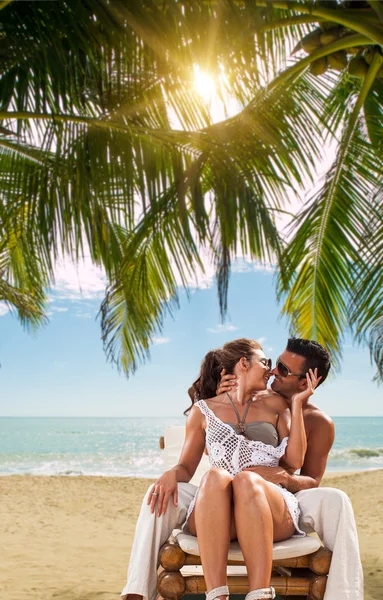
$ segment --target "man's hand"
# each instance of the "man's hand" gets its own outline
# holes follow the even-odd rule
[[[255,466],[248,468],[244,469],[244,471],[250,471],[256,473],[266,480],[277,485],[281,485],[286,488],[288,487],[289,473],[280,466],[275,467]]]
[[[307,374],[306,372],[307,387],[299,393],[293,395],[291,399],[292,406],[295,403],[300,403],[301,405],[308,400],[311,395],[313,395],[316,388],[319,384],[323,376],[318,376],[318,370],[316,367],[313,372],[311,368]]]
[[[223,393],[228,392],[235,390],[238,386],[238,378],[233,374],[226,374],[225,368],[224,370],[223,368],[220,374],[221,376],[216,392],[217,396]]]
[[[175,470],[172,469],[167,471],[157,479],[150,492],[147,500],[147,504],[150,505],[150,508],[152,515],[155,511],[157,502],[157,511],[158,517],[166,513],[167,508],[170,497],[173,496],[173,502],[174,506],[177,506],[178,500],[177,478]]]

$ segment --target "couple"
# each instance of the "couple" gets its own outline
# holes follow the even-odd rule
[[[190,533],[197,533],[209,598],[225,597],[227,549],[230,539],[238,538],[246,562],[253,598],[273,598],[273,591],[270,585],[272,542],[302,533],[302,526],[316,529],[327,547],[333,550],[335,571],[330,586],[330,575],[325,598],[336,598],[337,582],[341,585],[339,598],[362,598],[362,580],[355,528],[347,496],[336,490],[313,490],[319,484],[334,437],[334,428],[331,420],[308,400],[314,390],[327,376],[330,366],[329,355],[321,345],[308,340],[290,339],[274,370],[257,342],[243,339],[227,344],[220,350],[208,354],[202,366],[200,376],[194,385],[194,397],[201,398],[191,409],[186,429],[186,439],[179,464],[161,477],[148,492],[140,514],[129,567],[128,582],[122,594],[123,599],[134,600],[143,597],[152,600],[155,594],[157,557],[159,548],[175,527],[185,522]],[[198,490],[189,483],[206,445],[212,467],[205,476]],[[222,369],[231,374],[223,376],[217,396],[215,392]],[[303,513],[300,524],[297,498],[292,494],[300,490],[298,497]],[[269,374],[276,376],[271,390],[266,390]],[[340,559],[346,550],[348,560],[346,564]],[[301,475],[295,476],[290,473],[301,467]],[[286,469],[279,466],[279,458]],[[324,516],[329,520],[326,528]]]

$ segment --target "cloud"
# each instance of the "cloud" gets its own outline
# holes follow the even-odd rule
[[[258,340],[256,340],[259,344],[263,345],[261,344],[264,344],[267,339],[266,337],[262,336],[256,339]]]
[[[104,271],[92,264],[90,256],[85,256],[84,259],[77,264],[68,257],[64,257],[56,263],[54,271],[55,275],[55,282],[52,288],[53,300],[67,300],[71,301],[100,299],[104,297],[107,280]]]
[[[170,338],[166,337],[160,337],[154,336],[152,339],[152,341],[153,345],[157,345],[166,344],[170,342]]]
[[[223,333],[237,330],[239,328],[231,324],[219,324],[214,328],[207,328],[206,332],[213,333]]]
[[[68,310],[68,308],[66,307],[52,307],[51,310],[57,312],[67,312]]]
[[[93,315],[91,313],[87,312],[86,313],[82,312],[77,312],[75,315],[76,318],[89,319],[93,318]]]
[[[0,303],[0,316],[3,316],[9,312],[9,308],[8,307],[5,303],[1,302]]]
[[[234,260],[232,266],[232,272],[236,273],[259,272],[270,273],[274,273],[276,269],[276,266],[270,263],[263,264],[258,261],[251,261],[250,257],[242,256],[244,257],[239,257]]]
[[[203,268],[197,265],[195,274],[187,273],[184,274],[187,286],[192,293],[197,290],[210,288],[214,285],[216,273],[216,268],[214,264],[212,253],[207,249],[201,246],[200,246],[198,250]],[[183,280],[176,267],[175,261],[171,260],[171,264],[175,267],[174,270],[176,283],[179,287],[183,287]]]

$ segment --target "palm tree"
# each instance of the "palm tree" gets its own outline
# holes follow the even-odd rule
[[[381,268],[383,251],[380,203],[382,169],[380,155],[382,132],[381,51],[383,36],[381,2],[357,8],[332,3],[280,2],[148,0],[132,1],[82,0],[76,3],[66,2],[0,2],[0,53],[1,57],[0,120],[1,234],[5,281],[13,281],[26,293],[36,293],[40,301],[54,274],[54,260],[62,253],[70,253],[77,261],[87,247],[95,264],[102,266],[111,282],[100,311],[106,354],[129,374],[147,354],[152,336],[160,329],[165,314],[177,306],[179,282],[186,284],[202,265],[200,250],[208,250],[215,260],[221,309],[224,316],[231,260],[241,251],[253,260],[276,262],[280,269],[279,290],[296,333],[322,341],[339,357],[342,336],[350,322],[359,341],[369,341],[382,378]],[[278,234],[274,217],[287,208],[286,192],[315,179],[315,165],[321,155],[323,142],[332,137],[337,156],[318,193],[310,199],[293,223],[294,231],[286,247]],[[192,84],[194,65],[206,70],[216,79],[222,102],[231,94],[244,109],[237,115],[216,124]],[[25,279],[16,261],[33,264],[34,281]],[[15,231],[19,239],[17,261],[11,243]],[[295,62],[287,61],[295,46]]]

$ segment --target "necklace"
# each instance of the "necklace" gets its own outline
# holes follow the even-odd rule
[[[226,393],[232,406],[233,407],[237,417],[238,422],[236,426],[237,433],[243,435],[245,434],[247,427],[245,421],[250,405],[252,401],[252,397],[247,403],[247,405],[243,416],[242,419],[241,419],[238,411],[229,393],[227,391]]]

